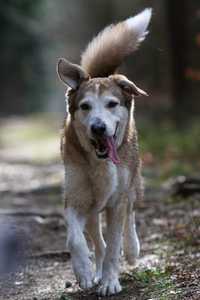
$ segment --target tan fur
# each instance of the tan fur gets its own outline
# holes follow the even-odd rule
[[[90,216],[94,219],[98,217],[96,215],[105,209],[109,215],[109,223],[112,215],[113,221],[109,226],[113,226],[119,234],[119,242],[120,240],[120,232],[127,214],[127,219],[124,236],[125,254],[127,260],[131,263],[135,262],[136,258],[139,254],[139,249],[135,241],[139,244],[134,225],[134,219],[132,219],[133,209],[132,203],[133,199],[132,193],[135,193],[138,200],[143,196],[140,169],[141,168],[138,148],[137,135],[133,114],[134,102],[131,94],[117,84],[116,78],[111,77],[109,78],[94,78],[82,83],[77,91],[70,91],[68,95],[69,107],[70,113],[65,120],[63,133],[61,143],[62,154],[66,171],[65,192],[65,207],[68,218],[67,223],[69,228],[73,227],[70,223],[71,214],[67,213],[72,208],[79,216]],[[73,125],[76,112],[80,101],[88,91],[95,93],[99,96],[105,93],[116,96],[120,101],[121,106],[126,107],[128,114],[128,121],[122,141],[118,148],[118,155],[121,161],[120,165],[116,166],[111,162],[107,160],[93,160],[92,155],[92,145],[90,150],[86,150],[79,140],[79,138]],[[72,258],[75,273],[77,278],[84,278],[85,282],[80,281],[80,286],[84,288],[92,286],[91,280],[92,276],[89,270],[84,274],[79,273],[81,269],[90,270],[89,266],[90,262],[81,263],[82,255],[88,257],[87,247],[82,245],[83,241],[76,246],[83,249],[79,260],[76,253],[74,260]],[[101,269],[103,264],[103,258],[105,254],[105,248],[101,233],[94,239],[93,232],[88,231],[93,237],[95,245],[99,251],[96,258],[97,270],[96,281],[101,280],[102,272],[108,272]],[[100,287],[99,293],[103,295],[106,293],[111,294],[121,290],[117,277],[114,282],[109,284],[105,276],[105,289],[104,284]],[[74,248],[73,244],[74,234],[68,232],[68,241],[71,251],[74,253]],[[108,261],[107,265],[109,265],[109,261],[115,254],[111,248],[106,256]],[[117,273],[117,264],[111,272]],[[94,232],[99,232],[95,224]],[[116,208],[110,212],[110,206]],[[115,286],[114,290],[112,290],[112,283]],[[111,234],[109,239],[113,239]],[[118,220],[117,224],[114,223]]]
[[[69,107],[70,113],[67,117],[64,123],[64,133],[61,142],[62,155],[64,158],[64,162],[67,158],[65,157],[71,157],[76,162],[78,162],[80,157],[87,163],[87,156],[84,150],[81,146],[79,142],[71,122],[71,118],[73,119],[76,110],[79,102],[82,98],[84,93],[88,91],[95,91],[96,85],[97,83],[99,86],[100,94],[102,94],[106,91],[111,94],[116,95],[120,100],[121,104],[127,107],[129,111],[129,120],[123,140],[122,144],[118,151],[122,164],[129,166],[132,170],[132,166],[139,166],[139,159],[137,138],[137,134],[134,120],[133,116],[133,112],[131,108],[133,104],[132,101],[132,96],[128,93],[124,92],[118,87],[113,79],[105,78],[95,78],[97,79],[92,79],[82,84],[77,92],[71,91],[69,94]]]
[[[120,64],[122,63],[126,56],[130,55],[132,52],[136,50],[139,45],[140,41],[136,32],[126,26],[125,22],[122,22],[115,25],[110,25],[97,35],[88,46],[82,55],[81,65],[86,72],[92,77],[105,77],[110,75],[114,73]]]
[[[124,235],[124,253],[129,263],[134,263],[139,254],[140,248],[135,226],[135,218],[133,212],[135,198],[139,200],[143,197],[143,187],[141,177],[141,165],[139,155],[137,135],[134,118],[134,96],[148,95],[123,75],[115,74],[116,69],[126,56],[135,50],[145,35],[152,11],[147,9],[140,14],[116,25],[109,26],[92,41],[82,56],[81,67],[62,59],[58,63],[58,72],[60,79],[71,88],[67,93],[67,101],[69,112],[64,122],[61,140],[61,152],[65,169],[65,213],[67,228],[67,241],[71,256],[72,264],[76,278],[81,288],[87,289],[100,282],[98,293],[103,296],[117,293],[121,291],[121,286],[119,280],[119,260],[122,236]],[[120,160],[118,165],[113,155],[113,148],[107,148],[107,158],[99,155],[91,139],[96,138],[92,133],[91,125],[96,118],[105,124],[104,138],[114,142],[114,148],[117,152]],[[94,278],[88,246],[83,231],[87,230],[91,237],[95,246],[96,272],[96,277]],[[106,211],[107,220],[106,247],[104,240],[98,215],[104,210]],[[113,107],[107,104],[114,101],[118,104]],[[87,108],[82,107],[83,103]]]
[[[91,214],[90,211],[100,211],[106,207],[107,203],[107,198],[103,196],[105,191],[102,187],[108,186],[110,178],[109,165],[107,162],[91,162],[90,152],[86,152],[79,141],[78,137],[73,127],[72,121],[79,102],[88,90],[96,92],[97,83],[99,93],[102,94],[106,91],[111,94],[113,94],[120,99],[121,105],[126,106],[129,112],[129,119],[123,139],[122,143],[118,149],[118,153],[121,163],[117,168],[116,166],[118,181],[118,188],[117,193],[121,193],[126,185],[126,190],[132,189],[134,187],[136,194],[136,198],[141,200],[143,196],[143,188],[141,178],[141,166],[138,148],[137,133],[133,116],[133,107],[134,103],[130,94],[118,87],[112,76],[112,79],[106,78],[96,79],[92,79],[82,84],[77,92],[73,91],[69,92],[70,114],[69,113],[65,121],[63,135],[61,141],[62,154],[68,177],[69,184],[65,184],[65,208],[72,207],[81,214]],[[71,173],[67,173],[71,165],[76,168],[75,181]],[[129,174],[128,178],[124,177],[123,170],[128,170]],[[99,183],[98,178],[101,177],[105,180]],[[80,179],[77,179],[78,174],[80,175]],[[133,261],[132,257],[129,261]],[[93,187],[91,191],[91,186]]]

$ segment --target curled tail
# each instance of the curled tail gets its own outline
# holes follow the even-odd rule
[[[111,25],[107,27],[94,38],[89,44],[86,49],[82,54],[81,65],[86,72],[92,77],[105,77],[113,74],[124,59],[127,56],[136,50],[140,43],[144,40],[146,35],[148,32],[146,31],[151,18],[152,8],[148,8],[143,11],[137,15],[115,25]]]

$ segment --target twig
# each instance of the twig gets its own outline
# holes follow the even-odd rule
[[[66,251],[48,251],[50,252],[45,252],[32,255],[27,258],[34,259],[38,258],[53,259],[61,259],[63,261],[67,261],[70,257],[70,253]]]
[[[53,210],[45,209],[47,210],[35,209],[24,210],[16,209],[0,209],[0,217],[1,215],[3,216],[7,215],[14,216],[20,216],[24,217],[31,216],[50,217],[54,217],[63,218],[63,215],[61,210]]]

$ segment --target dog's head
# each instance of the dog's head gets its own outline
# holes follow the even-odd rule
[[[88,151],[94,150],[95,156],[100,159],[109,157],[114,163],[118,163],[117,149],[122,143],[128,121],[132,115],[131,110],[133,107],[134,96],[147,95],[144,91],[140,89],[132,82],[128,80],[125,76],[116,74],[116,70],[126,57],[137,49],[138,45],[144,40],[147,33],[147,28],[151,18],[151,9],[146,9],[137,15],[115,25],[108,26],[94,38],[83,53],[80,66],[71,63],[61,58],[58,64],[58,73],[60,78],[70,89],[67,96],[72,123],[82,146]]]
[[[117,74],[102,78],[92,78],[79,66],[70,63],[64,59],[61,59],[58,64],[58,73],[60,78],[70,89],[67,94],[67,98],[71,120],[81,144],[87,152],[94,150],[95,156],[100,159],[109,157],[114,163],[118,163],[117,148],[121,145],[129,118],[130,112],[132,115],[132,109],[134,105],[134,96],[145,95],[147,94],[132,82],[128,80],[125,76]]]

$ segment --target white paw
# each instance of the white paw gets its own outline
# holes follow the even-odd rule
[[[82,277],[79,281],[79,286],[83,289],[89,289],[93,287],[94,285],[94,281],[92,276],[84,276],[86,277]]]
[[[137,264],[137,260],[139,257],[139,249],[135,249],[134,252],[132,248],[131,250],[126,252],[125,255],[125,259],[127,260],[128,264],[133,266]]]
[[[94,282],[97,286],[101,281],[101,277],[96,275],[94,279]]]
[[[103,280],[98,290],[98,294],[102,296],[107,296],[119,293],[122,289],[120,284],[118,278],[110,278]]]
[[[132,266],[136,266],[137,262],[137,258],[133,255],[127,255],[125,256],[127,263],[128,261],[128,264]]]
[[[79,285],[82,289],[88,289],[94,286],[94,276],[92,268],[92,264],[90,260],[88,259],[83,260],[81,261],[77,259],[72,262],[74,271],[77,281]]]
[[[78,283],[80,287],[80,288],[84,289],[88,289],[94,286],[94,276],[92,270],[89,266],[87,268],[85,264],[85,268],[80,268],[77,272],[77,269],[74,269],[76,278]]]
[[[129,264],[131,265],[135,265],[139,256],[140,252],[140,246],[139,239],[138,239],[136,231],[134,231],[134,234],[133,234],[131,239],[129,239],[128,243],[125,248],[124,251],[125,257]]]
[[[102,278],[102,271],[100,270],[99,269],[96,273],[94,280],[94,282],[96,285],[100,283]]]

